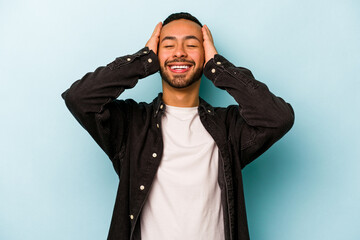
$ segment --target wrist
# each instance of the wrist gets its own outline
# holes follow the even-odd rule
[[[212,51],[211,52],[206,54],[205,59],[205,64],[209,61],[214,58],[216,54],[218,54],[216,50]]]

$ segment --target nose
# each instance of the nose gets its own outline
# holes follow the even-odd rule
[[[182,44],[178,44],[174,50],[174,57],[180,58],[181,57],[186,57],[187,55],[187,54],[185,50],[183,45]]]

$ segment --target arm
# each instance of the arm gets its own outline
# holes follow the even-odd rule
[[[128,105],[126,101],[115,101],[125,89],[133,88],[139,80],[158,71],[159,65],[157,55],[155,54],[156,50],[153,46],[156,41],[156,35],[160,33],[161,25],[158,24],[146,47],[134,54],[120,57],[106,66],[97,68],[94,72],[90,72],[77,81],[67,90],[62,95],[68,108],[81,125],[85,128],[113,162],[115,169],[118,173],[120,168],[118,159],[122,148],[125,143],[126,137]]]
[[[207,55],[206,64],[204,70],[204,75],[212,81],[216,87],[226,90],[235,100],[239,106],[238,108],[240,117],[235,124],[236,130],[234,134],[236,137],[236,147],[240,150],[242,163],[243,167],[259,156],[284,135],[292,126],[294,122],[294,113],[292,107],[282,99],[272,94],[264,83],[257,81],[249,70],[241,67],[236,67],[223,57],[216,52],[210,32],[206,26],[204,26],[203,35],[204,33],[204,50],[212,53]],[[234,118],[239,115],[233,114]]]

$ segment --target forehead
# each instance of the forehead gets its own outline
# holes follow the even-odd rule
[[[187,36],[191,36],[191,35],[195,36],[200,39],[202,39],[202,35],[201,26],[194,22],[189,20],[183,19],[178,19],[180,20],[175,20],[167,24],[162,28],[160,36],[160,42],[164,37],[173,36],[171,37],[181,38]]]

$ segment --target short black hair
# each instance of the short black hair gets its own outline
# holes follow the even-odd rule
[[[174,13],[168,16],[163,22],[162,26],[163,26],[175,20],[184,19],[192,21],[198,24],[202,27],[202,25],[198,19],[189,13],[185,12],[180,12],[178,13]]]

